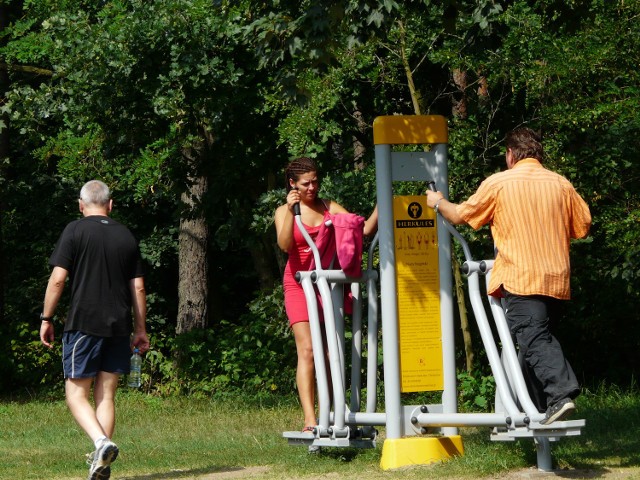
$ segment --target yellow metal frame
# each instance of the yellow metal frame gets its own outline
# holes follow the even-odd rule
[[[412,465],[425,465],[447,460],[455,456],[463,455],[464,450],[461,436],[456,434],[435,437],[418,437],[386,438],[383,444],[382,455],[380,466],[384,470],[394,469]],[[434,115],[418,116],[380,116],[375,119],[373,125],[373,137],[375,145],[428,144],[448,144],[448,125],[445,117]]]
[[[447,121],[445,117],[437,115],[425,115],[403,116],[382,116],[376,117],[373,123],[373,136],[375,145],[390,144],[436,144],[440,143],[444,144],[448,143],[448,130]]]

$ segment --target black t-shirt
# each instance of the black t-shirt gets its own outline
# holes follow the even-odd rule
[[[71,303],[64,330],[69,331],[78,330],[88,334],[102,337],[127,336],[132,332],[132,301],[129,283],[131,279],[143,276],[142,264],[137,242],[128,228],[106,216],[89,216],[69,223],[61,235],[49,261],[49,265],[62,267],[69,272],[69,281],[71,288]]]

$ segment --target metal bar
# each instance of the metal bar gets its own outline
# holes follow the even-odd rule
[[[493,336],[488,320],[480,291],[478,273],[475,272],[468,275],[468,287],[470,300],[476,320],[492,371],[496,382],[496,388],[507,413],[511,416],[515,416],[521,412],[513,400],[509,385]]]
[[[351,291],[353,304],[352,323],[352,332],[351,347],[352,351],[351,360],[351,389],[350,410],[355,412],[360,410],[361,400],[361,376],[362,354],[362,302],[360,284],[354,282],[351,286]]]
[[[375,279],[370,279],[367,284],[368,304],[367,350],[368,354],[367,361],[367,392],[366,411],[371,413],[377,411],[377,381],[378,359],[378,311],[377,288]]]
[[[455,427],[470,426],[508,427],[512,420],[507,418],[504,414],[494,413],[456,413],[452,414],[442,413],[422,413],[413,419],[415,424],[422,426],[437,427],[442,427],[453,426]]]
[[[319,424],[325,428],[329,426],[330,408],[331,407],[327,374],[327,367],[325,363],[324,346],[320,324],[316,297],[314,285],[311,279],[311,272],[301,272],[301,283],[305,295],[309,317],[316,377],[319,412]]]
[[[333,389],[333,396],[334,408],[336,412],[344,412],[346,407],[342,365],[339,346],[337,340],[336,321],[333,308],[326,308],[331,300],[331,290],[325,277],[317,280],[317,286],[320,292],[324,307],[324,320],[329,358],[329,364]],[[344,417],[339,414],[336,418],[335,428],[341,431],[344,427]]]
[[[512,336],[507,323],[501,303],[495,297],[489,296],[489,302],[494,320],[502,346],[503,357],[507,367],[509,376],[520,404],[532,421],[539,421],[544,418],[544,414],[540,413],[531,400],[518,358]],[[486,284],[488,285],[490,278],[490,271],[488,271],[486,277]]]
[[[399,339],[397,320],[397,301],[395,277],[395,259],[393,229],[392,190],[391,161],[391,148],[389,144],[375,145],[377,198],[379,219],[378,224],[380,268],[382,330],[382,337],[384,357],[384,379],[386,419],[386,435],[388,439],[397,439],[403,437],[402,412],[400,392]]]
[[[454,317],[453,284],[451,265],[451,239],[446,228],[447,223],[438,215],[440,221],[438,231],[438,248],[440,288],[441,331],[443,348],[443,371],[444,389],[442,395],[442,401],[444,412],[449,413],[457,413],[457,380],[455,360],[455,338]],[[447,145],[443,143],[433,145],[432,150],[434,157],[434,161],[430,167],[431,176],[430,180],[434,180],[444,195],[448,197],[448,168]],[[457,435],[457,428],[443,428],[444,435]]]

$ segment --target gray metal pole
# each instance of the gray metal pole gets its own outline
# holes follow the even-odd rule
[[[377,196],[379,218],[378,223],[380,270],[382,333],[384,364],[384,375],[386,426],[386,437],[390,439],[398,439],[403,436],[402,411],[400,392],[399,339],[397,319],[397,304],[394,242],[393,233],[392,179],[391,168],[391,146],[387,144],[375,145]]]
[[[329,388],[332,387],[328,384],[327,371],[327,367],[324,356],[324,343],[322,337],[322,332],[319,319],[319,315],[314,286],[311,277],[311,272],[300,272],[302,285],[306,300],[309,314],[309,320],[312,338],[312,344],[314,359],[317,384],[319,411],[319,424],[326,429],[329,425],[330,411],[331,406]]]
[[[362,332],[362,305],[361,290],[358,283],[352,283],[351,288],[353,302],[352,325],[352,335],[351,346],[352,350],[351,367],[351,388],[350,411],[355,412],[360,411],[361,399],[361,374],[363,337]]]
[[[343,362],[341,356],[341,351],[337,339],[336,323],[333,308],[324,308],[325,329],[329,359],[329,366],[331,374],[334,408],[336,415],[334,427],[334,431],[338,432],[344,429],[344,415],[346,403],[345,399]],[[323,305],[329,305],[331,301],[331,291],[327,279],[321,276],[317,280],[316,284],[323,301]]]
[[[448,413],[457,413],[457,380],[455,360],[455,337],[454,320],[453,285],[451,265],[451,238],[443,218],[438,216],[438,244],[440,288],[441,330],[443,350],[443,370],[444,390],[442,396],[443,412]],[[435,144],[433,150],[435,158],[434,175],[434,180],[438,189],[448,198],[448,169],[447,144]],[[442,430],[445,436],[458,435],[458,429],[453,427],[447,427]]]

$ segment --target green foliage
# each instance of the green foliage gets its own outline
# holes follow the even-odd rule
[[[493,411],[495,392],[495,379],[490,375],[483,375],[478,372],[459,372],[457,376],[458,382],[458,401],[460,410],[464,412],[489,412]]]
[[[237,322],[221,321],[215,329],[197,330],[173,338],[160,335],[154,335],[152,349],[146,356],[143,371],[145,389],[164,395],[182,393],[199,396],[208,396],[241,391],[280,393],[290,392],[294,388],[295,368],[295,347],[283,307],[283,292],[280,286],[272,292],[260,294],[248,307],[248,312],[243,314]]]
[[[47,259],[64,224],[78,215],[75,201],[80,185],[90,177],[101,177],[113,187],[116,203],[115,215],[134,230],[148,265],[149,321],[155,350],[148,358],[147,389],[164,392],[209,391],[250,385],[263,390],[288,385],[273,369],[275,361],[294,357],[287,334],[266,319],[282,318],[279,290],[258,293],[257,272],[277,283],[279,276],[273,245],[272,215],[283,198],[279,176],[290,155],[312,154],[323,168],[323,194],[357,213],[367,216],[376,201],[371,126],[376,115],[414,113],[407,75],[410,71],[422,113],[446,115],[450,122],[449,193],[454,201],[466,199],[486,176],[504,168],[503,135],[522,123],[542,130],[549,167],[567,176],[590,205],[594,220],[590,239],[572,245],[573,300],[558,323],[558,334],[571,340],[570,360],[589,384],[605,377],[626,383],[638,370],[639,317],[632,307],[640,301],[640,202],[638,161],[640,32],[639,2],[530,0],[498,1],[352,0],[343,3],[177,0],[110,2],[39,0],[7,3],[9,26],[0,33],[0,62],[9,79],[0,102],[0,134],[9,139],[10,153],[0,161],[0,215],[4,321],[0,325],[0,360],[3,388],[49,381],[58,372],[56,352],[44,352],[33,341],[47,275]],[[211,312],[216,312],[209,329],[192,338],[174,339],[180,198],[193,174],[207,176],[211,188],[202,205],[210,230]],[[477,232],[462,229],[476,256],[491,256],[491,238],[486,227]],[[210,142],[201,163],[186,162],[184,153],[201,147],[204,138]],[[178,368],[176,352],[189,350],[194,360],[185,371]],[[466,381],[470,390],[480,392],[484,379]],[[466,114],[452,115],[452,107],[465,100]],[[260,352],[260,367],[248,365],[256,351]],[[460,73],[466,74],[466,84],[452,81]]]
[[[283,199],[286,199],[285,188],[271,190],[260,197],[253,211],[253,217],[251,225],[252,230],[260,234],[265,234],[274,232],[274,213],[277,208],[278,207],[283,204]]]

